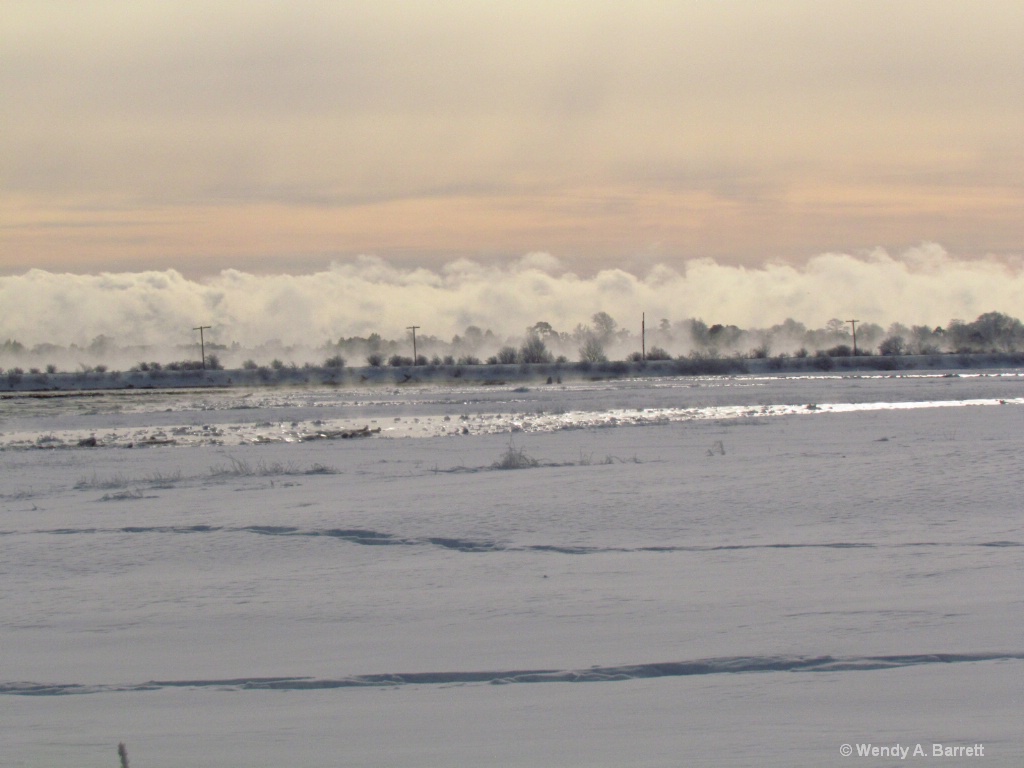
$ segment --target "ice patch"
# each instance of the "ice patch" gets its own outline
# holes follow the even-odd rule
[[[722,405],[688,408],[668,408],[664,407],[567,411],[563,413],[538,413],[527,415],[512,413],[487,413],[468,416],[454,424],[449,415],[423,415],[413,419],[396,418],[388,427],[354,424],[348,419],[233,424],[221,423],[114,429],[97,434],[95,430],[26,430],[0,434],[0,449],[55,449],[142,448],[158,446],[227,446],[300,443],[315,440],[382,437],[389,438],[418,438],[516,433],[541,433],[568,430],[660,425],[699,421],[732,421],[788,416],[954,407],[1024,405],[1024,397],[896,402],[847,402],[759,405]]]

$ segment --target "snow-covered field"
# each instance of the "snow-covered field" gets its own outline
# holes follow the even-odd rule
[[[745,766],[898,765],[897,745],[944,765],[1020,766],[1024,761],[1024,543],[1020,481],[1024,473],[1024,374],[1006,371],[975,375],[768,377],[633,380],[528,386],[115,392],[3,398],[0,412],[0,765],[114,768],[118,741],[125,741],[134,768],[288,766]],[[934,746],[983,748],[983,757],[932,758]],[[870,745],[883,748],[876,757],[857,757]]]

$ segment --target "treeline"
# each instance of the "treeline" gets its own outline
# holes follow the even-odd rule
[[[546,321],[537,321],[517,337],[502,337],[473,325],[448,340],[426,333],[417,333],[414,348],[411,334],[401,339],[385,339],[379,334],[338,338],[315,347],[288,346],[272,341],[255,348],[206,342],[204,361],[198,344],[181,346],[160,352],[165,360],[151,360],[157,353],[148,348],[119,347],[111,337],[98,336],[87,346],[43,344],[30,348],[11,338],[0,344],[0,370],[19,375],[27,365],[30,373],[57,373],[60,360],[72,370],[103,372],[120,364],[132,371],[153,372],[232,368],[279,370],[301,364],[332,368],[368,366],[520,364],[688,359],[816,357],[831,358],[864,355],[887,356],[1024,352],[1024,327],[1020,320],[998,312],[985,313],[969,323],[955,318],[944,327],[890,325],[887,329],[870,322],[831,320],[822,328],[810,328],[792,318],[766,329],[743,329],[733,325],[713,324],[694,318],[673,322],[663,319],[647,324],[645,329],[626,327],[604,311],[570,330],[558,330]]]
[[[610,360],[662,360],[683,357],[716,358],[734,356],[749,358],[872,355],[893,356],[1024,351],[1024,325],[1019,320],[998,312],[985,313],[972,322],[955,319],[944,327],[891,325],[886,329],[877,324],[832,319],[822,328],[812,329],[792,319],[766,329],[745,330],[734,325],[712,324],[693,318],[673,323],[664,318],[640,331],[623,327],[605,311],[594,314],[589,324],[580,324],[570,331],[560,331],[544,320],[529,326],[521,337],[500,341],[493,333],[471,326],[448,341],[422,333],[417,336],[418,364],[493,364],[571,362],[604,362]],[[412,365],[411,338],[388,341],[373,333],[370,337],[343,337],[325,347],[324,351],[358,365]]]

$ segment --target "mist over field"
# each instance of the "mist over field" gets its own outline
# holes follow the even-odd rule
[[[498,266],[460,259],[437,270],[398,268],[379,258],[366,256],[307,274],[258,274],[232,269],[194,280],[175,270],[89,274],[56,273],[40,270],[0,278],[0,339],[13,339],[28,347],[41,344],[84,345],[103,335],[119,346],[168,347],[196,342],[195,326],[208,325],[207,342],[252,347],[267,343],[315,347],[343,336],[381,335],[385,338],[404,338],[410,325],[419,325],[421,334],[446,339],[474,325],[501,338],[517,337],[540,320],[566,332],[606,311],[624,327],[639,329],[640,315],[645,312],[649,329],[665,318],[674,323],[690,317],[748,328],[766,328],[790,318],[816,328],[835,318],[857,318],[865,323],[943,325],[953,318],[971,319],[988,310],[1024,315],[1024,270],[1020,263],[993,258],[959,259],[932,243],[893,256],[882,249],[862,254],[829,253],[815,256],[801,266],[770,264],[760,268],[733,267],[706,260],[692,260],[679,270],[661,264],[640,275],[613,268],[585,276],[568,271],[556,257],[538,252]]]

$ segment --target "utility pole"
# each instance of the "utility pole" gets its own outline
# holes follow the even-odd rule
[[[850,323],[852,328],[853,350],[853,356],[857,356],[856,328],[856,324],[860,320],[852,319],[845,321]]]
[[[205,348],[203,332],[206,329],[210,329],[212,326],[205,326],[201,325],[192,329],[193,330],[197,330],[200,332],[201,346],[201,361],[202,369],[205,370]]]
[[[642,360],[645,361],[646,359],[645,328],[645,313],[642,313],[641,337],[642,339]]]
[[[421,326],[414,326],[416,325],[407,327],[408,330],[411,330],[412,334],[413,352],[413,365],[415,366],[417,363],[416,335],[416,330]]]

